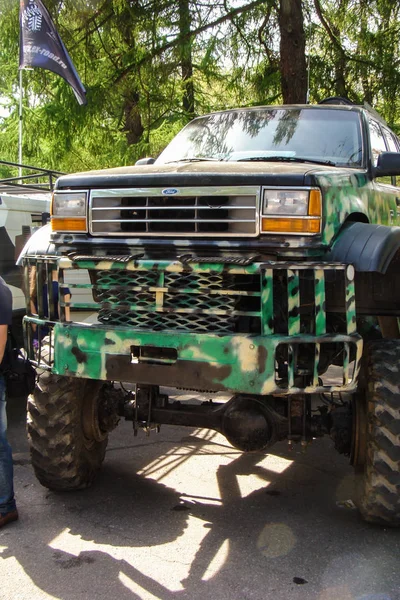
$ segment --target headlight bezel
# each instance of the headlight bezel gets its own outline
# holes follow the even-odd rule
[[[54,232],[73,232],[86,233],[88,230],[88,190],[55,190],[52,195],[51,210],[51,227]]]
[[[315,236],[321,233],[322,213],[322,196],[321,191],[318,187],[306,186],[264,186],[261,191],[260,228],[260,234],[295,235]],[[268,211],[268,202],[270,209]],[[278,208],[282,208],[281,212]]]

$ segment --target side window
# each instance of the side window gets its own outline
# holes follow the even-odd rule
[[[387,147],[390,152],[399,152],[398,144],[396,138],[393,133],[389,130],[383,127],[384,128],[382,128],[386,143]],[[392,178],[391,176],[391,181],[392,185],[399,187],[400,182],[400,178],[396,178],[394,175]]]
[[[384,137],[379,124],[377,122],[370,119],[369,122],[370,137],[373,160],[374,167],[376,166],[379,155],[383,152],[387,150]]]
[[[398,152],[398,150],[395,139],[391,132],[387,129],[386,128],[382,128],[387,146],[389,151],[392,152]]]
[[[378,122],[371,119],[370,118],[369,123],[371,146],[374,166],[376,166],[379,155],[383,152],[388,151],[382,129]],[[381,183],[390,185],[394,185],[393,178],[388,176],[376,178]]]

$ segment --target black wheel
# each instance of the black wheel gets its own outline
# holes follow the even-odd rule
[[[357,457],[354,462],[359,471],[359,494],[358,503],[361,514],[366,521],[392,526],[400,526],[400,339],[385,339],[369,343],[366,347],[362,381],[362,392],[357,401],[359,405],[358,413],[362,415],[365,408],[366,418],[358,417],[356,426],[360,429],[358,437],[358,450],[354,453]]]
[[[98,400],[104,382],[56,376],[46,372],[40,376],[34,392],[28,399],[28,416],[27,425],[32,461],[36,476],[42,485],[53,490],[75,490],[89,487],[100,468],[104,458],[108,440],[107,431],[101,431],[98,415]]]

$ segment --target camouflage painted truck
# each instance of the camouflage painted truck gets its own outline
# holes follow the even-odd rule
[[[25,328],[27,350],[39,373],[37,387],[28,404],[28,429],[34,469],[41,484],[55,490],[70,490],[89,486],[104,459],[108,434],[122,416],[133,421],[134,431],[158,429],[161,423],[209,428],[223,433],[232,445],[244,451],[262,451],[282,439],[305,446],[314,438],[330,434],[338,451],[348,455],[360,478],[359,508],[365,520],[400,526],[400,392],[400,339],[398,321],[400,314],[400,191],[395,182],[400,175],[400,141],[373,111],[334,99],[320,105],[258,107],[223,111],[193,119],[156,159],[141,159],[135,166],[67,175],[58,179],[52,201],[51,224],[33,236],[22,255],[28,300]],[[176,402],[169,388],[228,394],[230,401]],[[85,283],[70,282],[78,272],[88,275]],[[84,321],[77,309],[91,311],[92,319]],[[90,294],[84,303],[79,292]]]

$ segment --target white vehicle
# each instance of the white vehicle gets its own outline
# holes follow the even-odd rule
[[[16,266],[16,261],[25,243],[35,229],[41,226],[45,221],[50,209],[51,194],[48,192],[28,194],[3,192],[0,185],[0,274],[12,291],[13,297],[13,311],[20,311],[25,309],[25,300],[21,285],[21,268]]]
[[[21,320],[26,308],[25,298],[22,288],[22,269],[16,265],[16,261],[24,245],[33,232],[47,222],[50,213],[51,193],[55,179],[61,173],[4,161],[0,161],[0,165],[6,165],[15,168],[23,167],[23,175],[0,180],[0,274],[12,291],[13,299],[13,328],[15,335],[19,335]]]

